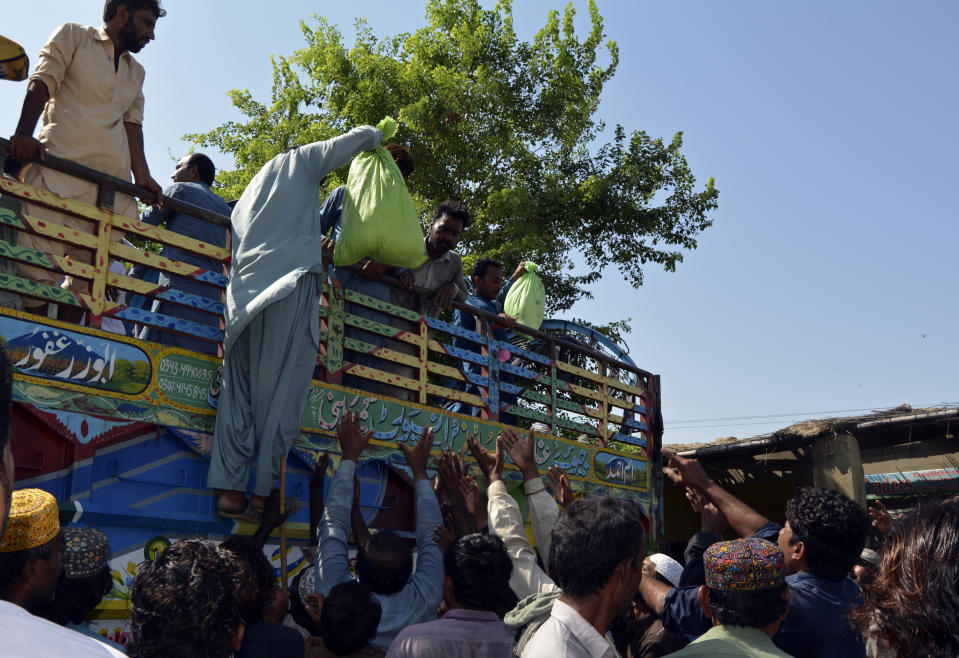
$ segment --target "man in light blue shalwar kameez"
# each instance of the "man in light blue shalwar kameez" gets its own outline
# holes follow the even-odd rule
[[[258,508],[275,485],[281,463],[298,434],[319,346],[319,299],[324,281],[319,186],[325,175],[349,162],[360,151],[375,149],[383,138],[379,130],[365,125],[331,140],[302,146],[277,155],[260,170],[246,188],[232,213],[232,261],[226,299],[223,372],[207,486],[223,490],[217,504],[222,514],[256,520]],[[252,501],[245,498],[250,478],[250,463],[257,456]]]

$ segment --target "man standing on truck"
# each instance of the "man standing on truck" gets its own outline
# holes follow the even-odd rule
[[[17,128],[10,140],[10,154],[20,162],[42,161],[45,152],[128,181],[132,170],[134,182],[154,193],[159,201],[163,189],[151,176],[144,153],[142,126],[144,103],[142,88],[145,70],[132,56],[153,39],[156,21],[166,13],[157,0],[107,0],[103,11],[104,26],[99,29],[71,22],[58,26],[40,53],[37,66],[30,80]],[[20,175],[24,183],[94,206],[97,201],[97,185],[47,168],[29,166]],[[20,232],[17,244],[56,256],[67,256],[89,265],[91,253],[70,245]],[[93,223],[33,204],[23,204],[24,214],[86,233],[93,233]],[[51,286],[58,286],[60,274],[24,264],[20,264],[20,276]],[[134,219],[138,217],[135,198],[121,194],[116,197],[114,212]],[[88,292],[88,282],[67,277],[62,286],[79,294]],[[38,299],[24,299],[25,309],[37,313],[46,304]],[[44,121],[37,139],[32,135],[41,113]],[[79,322],[81,310],[72,308],[70,320]],[[122,234],[113,231],[111,238],[119,242]]]
[[[383,135],[371,126],[362,126],[336,138],[289,149],[267,162],[248,184],[232,213],[232,263],[226,294],[224,349],[222,379],[207,486],[222,490],[217,504],[221,515],[258,522],[266,497],[274,487],[282,462],[298,435],[319,347],[319,302],[325,274],[323,267],[323,235],[319,212],[319,184],[326,175],[351,161],[358,152],[377,148]],[[257,456],[253,499],[244,497],[250,480],[250,462]]]

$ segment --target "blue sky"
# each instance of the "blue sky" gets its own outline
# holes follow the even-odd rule
[[[637,364],[662,376],[666,442],[708,441],[721,436],[753,436],[808,418],[911,404],[959,403],[955,247],[959,233],[955,198],[959,125],[956,120],[959,4],[946,1],[728,2],[598,0],[608,34],[620,47],[620,69],[605,91],[599,116],[608,123],[667,137],[684,130],[688,162],[701,181],[713,175],[722,194],[713,224],[674,274],[647,269],[645,286],[634,291],[612,270],[595,290],[596,300],[576,305],[570,315],[604,322],[631,316],[634,328],[628,344]],[[188,151],[180,136],[238,118],[224,92],[233,88],[249,89],[259,99],[267,99],[271,85],[270,54],[288,54],[303,45],[297,22],[315,13],[324,15],[350,39],[354,18],[365,17],[378,36],[417,29],[423,22],[422,1],[277,2],[166,0],[169,15],[158,23],[157,38],[138,57],[147,69],[145,137],[149,163],[157,180],[167,182],[174,159]],[[55,25],[68,20],[99,25],[100,2],[36,0],[1,32],[24,46],[33,60]],[[515,26],[521,37],[530,38],[559,3],[516,1]],[[23,84],[0,85],[0,133],[11,135],[19,115]],[[586,28],[587,4],[577,1],[580,26]],[[231,167],[228,156],[215,156],[218,166]]]

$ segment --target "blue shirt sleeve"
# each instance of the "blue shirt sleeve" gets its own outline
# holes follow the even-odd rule
[[[697,596],[699,587],[695,586],[674,588],[666,596],[663,614],[661,619],[663,626],[667,631],[678,634],[698,636],[709,630],[711,623],[700,607]]]
[[[316,572],[316,591],[326,597],[333,586],[352,579],[348,566],[348,544],[350,532],[350,517],[353,493],[353,479],[355,471],[355,462],[343,459],[334,475],[328,495],[323,518],[319,531],[320,537],[320,550],[317,557]]]
[[[326,235],[329,233],[331,238],[335,241],[339,239],[339,235],[342,228],[342,219],[343,204],[345,196],[345,186],[339,186],[325,199],[318,211],[321,224],[321,235]]]
[[[442,521],[442,516],[438,502],[429,480],[425,479],[414,482],[417,505],[416,535],[417,547],[417,558],[416,569],[407,585],[424,603],[426,609],[433,612],[443,598],[443,564],[442,553],[439,546],[434,539],[434,530]]]
[[[759,528],[753,536],[770,542],[774,544],[778,544],[778,537],[782,526],[774,522],[768,522]]]

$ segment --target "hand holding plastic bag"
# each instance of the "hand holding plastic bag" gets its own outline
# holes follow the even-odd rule
[[[513,284],[504,301],[504,312],[520,323],[535,329],[539,329],[543,322],[545,310],[545,289],[540,278],[536,273],[537,265],[531,261],[527,261],[525,266],[526,272]]]
[[[343,226],[334,250],[334,264],[338,266],[351,265],[366,257],[383,264],[414,269],[426,262],[424,235],[404,179],[391,154],[381,145],[375,149],[361,153],[355,157],[351,165],[345,190]],[[393,119],[386,117],[377,126],[386,141],[394,135],[399,124]]]

